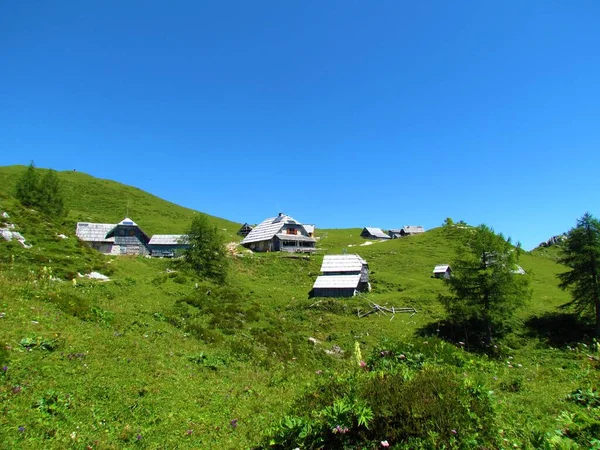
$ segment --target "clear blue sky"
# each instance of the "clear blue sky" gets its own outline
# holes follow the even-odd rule
[[[531,248],[552,235],[568,230],[585,211],[600,215],[598,179],[600,164],[600,1],[470,1],[190,1],[0,1],[0,165],[29,164],[61,170],[72,169],[133,185],[176,203],[239,222],[258,222],[281,211],[322,228],[376,226],[392,229],[407,224],[439,226],[447,216],[474,224],[485,223]]]

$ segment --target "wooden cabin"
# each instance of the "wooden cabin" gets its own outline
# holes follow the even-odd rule
[[[372,227],[365,227],[362,231],[360,235],[362,237],[368,239],[385,240],[390,239],[390,236],[389,236],[381,230],[383,229]]]
[[[404,226],[403,228],[399,230],[400,232],[400,237],[409,236],[424,233],[425,231],[423,227],[421,226]]]
[[[277,217],[269,218],[265,220],[258,225],[241,241],[241,245],[255,252],[264,252],[279,251],[308,253],[316,251],[316,240],[309,235],[304,225],[287,215],[280,213]]]
[[[452,270],[449,264],[442,264],[440,265],[436,265],[434,269],[433,270],[433,275],[431,275],[435,278],[442,278],[446,279],[450,278]]]
[[[189,246],[182,235],[156,235],[151,238],[132,219],[126,218],[117,224],[78,222],[76,228],[76,234],[78,238],[97,250],[104,254],[117,255],[141,255],[164,256],[174,256]]]
[[[350,297],[355,295],[360,291],[365,291],[370,290],[368,266],[367,262],[359,256],[354,254],[347,255],[325,255],[321,268],[322,275],[317,278],[313,286],[312,295],[318,297]]]
[[[240,236],[246,237],[253,229],[254,228],[247,223],[245,223],[236,234]]]
[[[151,256],[156,257],[174,257],[179,256],[190,246],[185,235],[153,235],[148,244]]]

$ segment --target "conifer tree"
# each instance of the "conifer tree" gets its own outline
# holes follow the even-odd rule
[[[223,283],[225,280],[227,272],[227,261],[224,243],[216,227],[210,224],[207,217],[203,215],[195,215],[185,238],[190,245],[184,254],[184,259],[187,265],[196,273],[201,276]]]
[[[514,247],[509,239],[504,238],[485,225],[481,225],[475,228],[463,229],[457,237],[459,244],[456,260],[452,264],[452,275],[446,282],[452,295],[440,297],[449,317],[450,322],[457,326],[461,326],[477,324],[482,331],[486,345],[491,344],[493,338],[513,316],[516,310],[525,305],[531,297],[528,276],[515,274],[521,246]]]
[[[64,201],[62,194],[59,180],[57,174],[54,170],[48,170],[40,182],[39,197],[39,208],[50,217],[57,218],[63,217],[66,213]]]
[[[60,219],[66,215],[66,210],[59,179],[55,170],[48,170],[41,179],[37,169],[32,161],[27,169],[17,182],[16,187],[16,198],[25,206],[38,209],[49,217],[55,219]]]
[[[36,207],[39,203],[39,177],[33,161],[30,164],[25,172],[17,182],[16,189],[16,197],[24,206],[31,207]]]
[[[576,312],[581,314],[595,312],[595,335],[600,337],[600,221],[587,212],[577,221],[576,227],[570,230],[562,247],[562,255],[559,261],[571,269],[558,275],[561,282],[559,286],[563,289],[571,289],[572,301],[566,305],[574,307]]]

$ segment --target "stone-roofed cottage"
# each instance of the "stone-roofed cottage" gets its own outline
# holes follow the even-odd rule
[[[447,279],[450,278],[452,270],[449,264],[442,264],[440,265],[436,265],[434,269],[433,270],[433,275],[431,275],[435,278],[443,278]]]
[[[189,244],[186,235],[174,235],[153,235],[148,244],[151,256],[156,257],[173,257],[181,255],[185,249],[189,248]]]
[[[257,252],[281,251],[292,252],[315,252],[316,239],[310,236],[304,225],[287,215],[280,213],[277,217],[269,218],[257,225],[241,242],[243,246]]]
[[[362,231],[360,235],[360,236],[364,238],[371,239],[385,240],[390,239],[390,236],[389,236],[382,231],[382,229],[373,227],[365,227]]]
[[[359,256],[355,254],[350,254],[346,255],[325,255],[323,261],[321,268],[322,275],[317,278],[313,286],[313,296],[320,297],[350,297],[355,295],[359,291],[364,291],[369,289],[369,275],[367,262]]]
[[[426,232],[422,226],[412,226],[408,225],[398,230],[389,230],[389,233],[392,238],[396,238],[413,235],[420,234]]]
[[[252,230],[254,228],[246,222],[239,230],[236,234],[240,236],[246,237]]]
[[[151,237],[145,232],[130,218],[126,218],[117,224],[78,222],[76,228],[76,236],[81,240],[102,253],[116,255],[141,255],[164,256],[175,256],[175,250],[185,249],[189,246],[183,239],[183,235],[158,235]]]

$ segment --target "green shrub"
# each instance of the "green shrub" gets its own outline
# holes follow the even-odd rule
[[[95,314],[92,310],[92,304],[89,299],[80,297],[71,292],[49,292],[47,296],[47,301],[54,304],[63,312],[83,320],[94,320]]]
[[[345,375],[325,379],[296,402],[293,411],[306,411],[302,416],[286,416],[269,430],[263,447],[286,448],[378,448],[382,441],[408,448],[494,448],[496,443],[495,415],[489,393],[482,385],[458,372],[455,366],[462,362],[459,350],[440,341],[429,343],[421,342],[414,345],[385,343],[372,354],[364,371],[356,368]]]
[[[567,399],[574,403],[578,404],[587,408],[600,408],[600,393],[596,390],[592,388],[579,388],[568,395]]]
[[[52,352],[56,350],[60,347],[61,343],[58,337],[54,339],[48,339],[41,336],[35,336],[31,337],[23,337],[20,342],[20,345],[29,351],[36,349]]]
[[[9,359],[9,354],[5,347],[1,346],[3,347],[0,347],[0,367],[4,367],[8,365]]]

